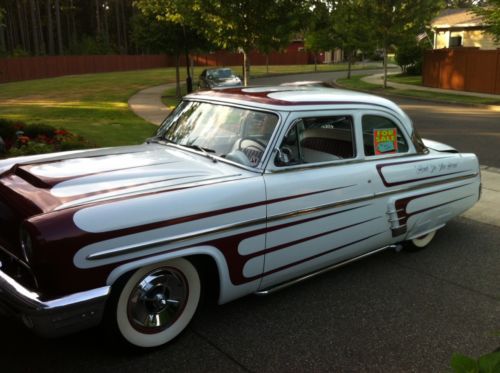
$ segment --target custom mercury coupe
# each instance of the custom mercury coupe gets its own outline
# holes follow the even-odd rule
[[[480,196],[481,185],[478,160],[474,154],[461,154],[449,146],[420,139],[407,115],[393,102],[370,95],[320,87],[282,86],[223,89],[189,94],[164,122],[156,134],[143,145],[7,159],[0,162],[0,302],[2,308],[20,317],[26,326],[46,336],[56,336],[98,325],[106,314],[126,341],[141,348],[161,345],[173,339],[188,325],[198,306],[201,294],[212,286],[221,304],[251,293],[267,294],[298,281],[389,248],[400,248],[403,243],[420,249],[428,245],[437,231],[451,219],[474,205]]]

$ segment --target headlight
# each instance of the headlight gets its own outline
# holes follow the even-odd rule
[[[20,242],[23,255],[26,262],[29,263],[30,259],[32,255],[32,241],[31,236],[28,231],[24,228],[20,228]]]

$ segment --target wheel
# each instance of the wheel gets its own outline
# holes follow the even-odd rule
[[[420,250],[428,246],[435,236],[437,231],[433,231],[426,234],[413,239],[408,241],[406,241],[406,248],[411,251],[415,251]]]
[[[252,148],[262,152],[264,152],[266,147],[266,144],[259,140],[247,137],[244,137],[239,140],[238,149],[239,150],[243,150],[247,148]]]
[[[162,345],[172,340],[184,330],[192,318],[197,308],[200,298],[201,289],[200,278],[196,269],[187,259],[179,258],[167,262],[156,264],[139,269],[127,280],[119,295],[116,307],[116,322],[118,330],[125,340],[131,344],[140,347],[153,347]]]

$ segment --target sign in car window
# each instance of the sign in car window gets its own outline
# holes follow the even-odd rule
[[[398,150],[397,145],[398,145],[397,140],[397,128],[388,128],[384,129],[373,129],[373,136],[375,155],[397,153]]]

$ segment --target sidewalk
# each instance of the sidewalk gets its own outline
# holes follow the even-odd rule
[[[482,195],[481,199],[474,207],[463,214],[464,217],[480,222],[500,227],[500,170],[485,166],[481,166],[482,182]],[[138,92],[128,100],[129,106],[135,114],[154,124],[159,125],[168,114],[170,110],[161,102],[161,97],[164,91],[169,88],[175,87],[175,84],[165,84],[148,88]],[[381,84],[377,75],[365,78],[362,80],[373,78],[373,80],[365,80],[369,82],[376,81],[374,84]],[[402,89],[414,89],[415,86],[395,83],[389,83],[405,87]],[[432,88],[420,87],[424,89],[432,90]]]
[[[169,113],[169,109],[165,106],[161,100],[162,95],[167,89],[175,87],[175,83],[171,83],[152,87],[139,91],[129,99],[128,103],[130,108],[137,116],[141,117],[147,121],[156,125],[160,125],[161,123]]]

